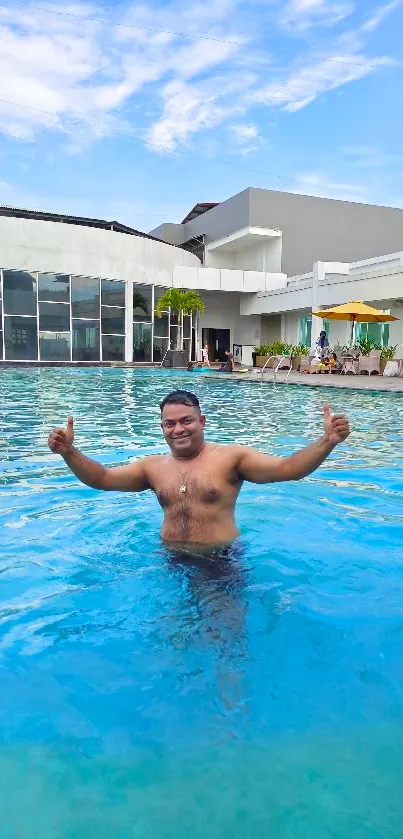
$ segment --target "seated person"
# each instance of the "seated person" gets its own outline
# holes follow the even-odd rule
[[[233,354],[228,351],[225,351],[226,359],[226,361],[220,366],[219,371],[219,372],[223,372],[230,373],[234,372],[234,367]]]
[[[342,372],[343,366],[338,360],[335,352],[332,352],[330,356],[329,363],[330,373],[338,373]]]

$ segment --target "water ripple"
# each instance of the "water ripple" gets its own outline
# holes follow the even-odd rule
[[[295,821],[288,833],[285,803],[274,823],[268,823],[262,787],[261,822],[253,814],[226,833],[218,827],[221,804],[210,817],[208,836],[300,836],[399,837],[402,820],[390,785],[373,808],[363,780],[369,752],[377,753],[371,780],[378,784],[401,760],[398,745],[403,713],[401,642],[403,627],[403,460],[403,398],[397,395],[340,391],[329,394],[333,410],[348,412],[354,433],[323,467],[303,482],[265,487],[244,485],[237,508],[244,549],[235,562],[193,566],[172,562],[158,542],[161,513],[153,494],[101,494],[79,484],[45,445],[49,430],[74,414],[78,447],[108,465],[126,463],[139,455],[163,452],[158,404],[168,390],[181,386],[196,390],[207,416],[207,437],[222,443],[236,440],[282,456],[318,437],[326,390],[223,381],[137,370],[3,370],[0,380],[0,531],[1,535],[0,666],[2,677],[0,716],[4,749],[16,749],[0,758],[14,772],[19,753],[21,779],[14,789],[27,789],[23,766],[33,750],[40,775],[52,749],[74,750],[112,766],[117,754],[158,754],[150,770],[153,785],[168,755],[176,755],[183,799],[196,794],[190,772],[182,776],[183,761],[193,754],[194,765],[222,767],[227,774],[227,823],[233,825],[229,808],[265,782],[268,756],[277,754],[279,799],[286,802],[289,776],[295,798],[300,778],[302,808],[311,787],[293,769],[299,745],[312,778],[321,778],[316,803],[299,834]],[[47,797],[29,827],[17,818],[9,836],[89,836],[88,824],[70,832],[48,827],[42,818],[53,809]],[[337,787],[341,808],[329,804],[329,788],[343,760],[342,742],[358,744],[349,759],[356,795]],[[172,835],[162,818],[157,829],[121,829],[124,836],[186,837],[188,831],[179,820]],[[250,762],[255,743],[266,755],[258,778]],[[326,816],[328,811],[349,813],[337,834]],[[329,742],[325,760],[316,759],[321,741]],[[224,766],[224,755],[237,743],[234,759]],[[383,834],[370,830],[383,822],[388,825]],[[163,797],[172,783],[160,778]],[[113,835],[101,826],[96,835]]]

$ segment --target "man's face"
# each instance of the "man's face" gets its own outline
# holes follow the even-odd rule
[[[204,438],[205,417],[201,415],[197,407],[178,404],[168,404],[164,406],[161,419],[161,425],[165,439],[173,454],[179,457],[190,457],[199,451],[203,444]]]

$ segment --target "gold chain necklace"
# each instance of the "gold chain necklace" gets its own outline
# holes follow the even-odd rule
[[[187,492],[187,485],[195,464],[195,462],[200,456],[204,450],[205,446],[204,444],[203,447],[195,458],[193,463],[188,473],[184,478],[177,466],[175,458],[172,456],[173,461],[178,473],[182,483],[179,488],[179,492],[183,494]]]

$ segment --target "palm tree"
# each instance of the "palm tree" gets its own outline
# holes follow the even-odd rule
[[[174,288],[169,288],[159,299],[155,311],[156,316],[161,318],[164,312],[169,309],[178,313],[178,324],[176,344],[176,350],[182,350],[183,342],[183,330],[182,315],[190,315],[197,312],[201,314],[205,311],[205,306],[198,292],[191,290],[181,290]]]

